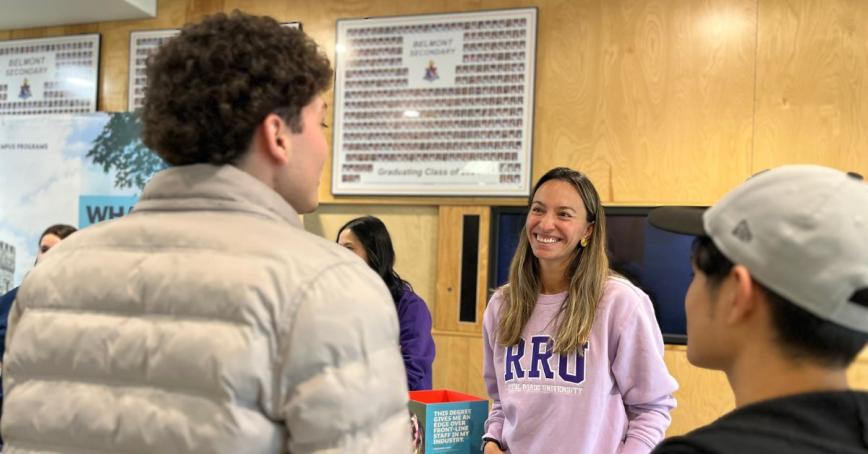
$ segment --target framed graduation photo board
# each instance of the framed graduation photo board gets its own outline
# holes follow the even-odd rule
[[[146,84],[146,65],[147,57],[159,48],[162,44],[180,33],[180,29],[133,31],[130,36],[129,73],[128,110],[133,111],[138,108],[142,107],[142,103],[144,98],[144,91]]]
[[[525,8],[464,13],[341,20],[337,24],[332,190],[335,195],[527,196],[530,188],[537,16],[536,8]]]
[[[0,115],[31,115],[85,113],[93,112],[97,110],[98,72],[100,49],[100,34],[87,34],[86,35],[64,36],[47,38],[0,41]]]

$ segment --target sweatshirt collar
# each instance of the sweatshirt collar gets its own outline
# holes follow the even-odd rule
[[[540,293],[538,297],[537,304],[549,305],[550,304],[561,304],[565,299],[567,295],[567,291],[563,291],[555,294],[544,294]]]

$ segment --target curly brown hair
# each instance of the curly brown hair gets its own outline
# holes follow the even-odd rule
[[[236,10],[229,16],[222,13],[207,17],[200,22],[185,26],[179,35],[165,44],[148,60],[147,71],[148,82],[142,114],[143,127],[142,138],[145,144],[171,165],[202,163],[223,164],[232,163],[246,151],[256,128],[269,113],[275,112],[285,118],[294,133],[301,132],[300,110],[314,97],[329,88],[333,72],[327,57],[320,52],[315,42],[300,30],[284,27],[272,18],[247,15]]]

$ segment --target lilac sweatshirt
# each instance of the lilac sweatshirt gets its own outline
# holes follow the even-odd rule
[[[663,343],[650,300],[646,294],[624,279],[611,277],[606,284],[583,356],[576,353],[561,355],[547,352],[547,343],[556,335],[557,327],[553,320],[567,294],[540,295],[531,316],[522,333],[522,341],[506,348],[497,343],[497,323],[504,304],[502,292],[496,292],[485,311],[483,326],[484,379],[493,405],[485,426],[486,436],[500,440],[506,451],[514,454],[619,453],[648,453],[662,438],[671,421],[669,413],[676,405],[672,393],[678,388],[663,362]]]
[[[427,390],[432,388],[432,366],[435,354],[435,346],[432,334],[432,319],[431,314],[425,302],[406,285],[396,308],[400,327],[400,339],[401,351],[406,371],[409,390]]]

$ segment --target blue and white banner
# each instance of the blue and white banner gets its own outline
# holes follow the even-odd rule
[[[37,252],[39,237],[46,227],[60,223],[69,224],[79,228],[127,214],[132,208],[142,187],[153,174],[164,166],[162,161],[142,145],[139,136],[140,125],[136,117],[127,113],[95,113],[90,114],[10,117],[0,117],[0,253],[0,293],[9,287],[18,285],[33,265]]]
[[[131,212],[134,206],[138,200],[138,196],[108,195],[81,195],[79,198],[79,203],[78,224],[80,229],[96,223],[121,217]]]

